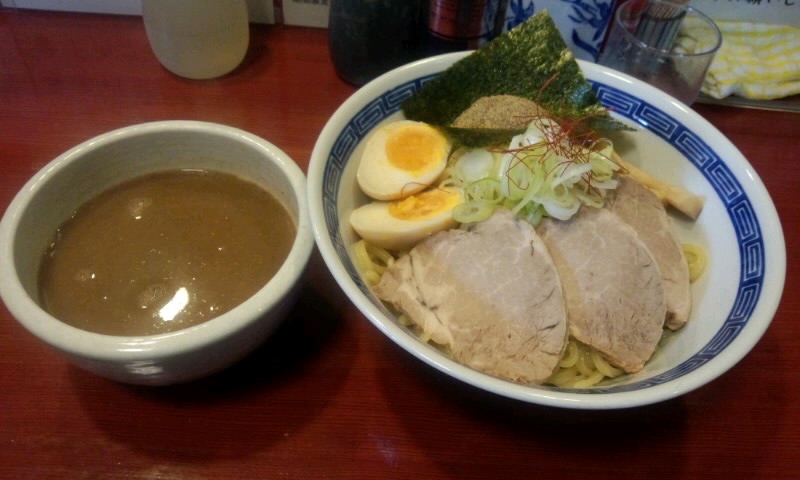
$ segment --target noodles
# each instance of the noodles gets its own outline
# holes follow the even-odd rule
[[[708,260],[706,251],[701,247],[697,245],[689,243],[684,243],[682,246],[689,269],[690,282],[695,282],[704,272],[706,268]]]
[[[389,252],[384,249],[375,246],[368,243],[362,239],[355,243],[351,248],[352,257],[356,268],[366,283],[370,286],[377,285],[386,269],[394,263],[395,257]]]
[[[595,371],[583,378],[575,380],[571,387],[574,388],[586,388],[591,387],[597,384],[602,381],[605,377],[603,373],[599,371]]]
[[[570,341],[567,346],[563,355],[559,363],[559,368],[566,369],[574,366],[577,362],[580,357],[581,352],[578,347],[576,342]]]
[[[570,337],[557,369],[544,383],[564,388],[587,388],[595,385],[607,378],[613,378],[621,375],[623,371],[613,366],[598,352]]]

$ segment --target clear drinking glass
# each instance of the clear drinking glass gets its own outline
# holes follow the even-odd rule
[[[720,47],[722,39],[720,31],[711,19],[696,9],[685,4],[659,0],[629,0],[619,6],[615,13],[605,46],[598,59],[598,63],[640,79],[662,90],[688,105],[695,101],[701,89],[703,81],[716,52]]]

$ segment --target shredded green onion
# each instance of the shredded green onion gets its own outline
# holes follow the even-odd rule
[[[554,120],[542,118],[532,121],[525,133],[515,136],[504,153],[481,149],[461,151],[450,172],[453,183],[464,188],[467,202],[457,210],[459,217],[474,221],[492,213],[495,205],[502,205],[536,226],[545,215],[567,221],[584,205],[600,208],[604,204],[606,191],[616,188],[617,182],[613,177],[619,166],[611,160],[614,145],[607,139],[598,140],[586,147],[571,144],[568,136]]]
[[[466,200],[483,200],[494,204],[498,204],[504,200],[504,199],[500,191],[500,183],[497,179],[488,177],[472,182],[464,187],[464,191]]]
[[[460,223],[470,223],[479,222],[488,219],[494,211],[496,204],[485,200],[478,199],[474,200],[470,200],[456,206],[452,212],[453,218]]]

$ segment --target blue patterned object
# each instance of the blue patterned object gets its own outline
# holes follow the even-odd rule
[[[748,322],[761,296],[765,273],[765,250],[763,234],[753,205],[733,173],[713,149],[698,136],[674,118],[648,102],[616,88],[597,82],[592,82],[593,87],[603,105],[661,138],[684,155],[715,189],[732,222],[739,247],[741,266],[735,301],[723,324],[707,344],[695,354],[677,366],[656,376],[628,384],[572,391],[584,393],[599,394],[642,390],[672,381],[689,373],[706,364],[730,344],[740,333]],[[340,231],[337,201],[341,179],[346,165],[358,143],[382,120],[399,111],[403,100],[417,91],[436,75],[430,75],[403,84],[386,92],[365,106],[343,129],[336,140],[325,166],[323,177],[324,190],[322,199],[325,219],[334,246],[349,275],[363,293],[367,297],[388,316],[393,316],[370,292],[362,281],[350,259]]]
[[[564,39],[576,58],[593,62],[597,59],[601,45],[611,18],[615,0],[509,0],[506,15],[504,30],[508,30],[521,23],[539,10],[547,10],[559,29]]]

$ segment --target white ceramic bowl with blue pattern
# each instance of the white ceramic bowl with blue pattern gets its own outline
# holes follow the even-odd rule
[[[706,197],[705,208],[696,223],[675,217],[680,238],[708,247],[709,265],[704,275],[692,285],[694,305],[688,324],[665,342],[641,372],[615,379],[598,387],[580,390],[515,384],[479,372],[455,362],[435,348],[417,339],[369,290],[359,276],[348,254],[348,247],[358,239],[348,223],[350,211],[367,201],[355,183],[358,152],[365,137],[378,123],[401,117],[401,102],[466,53],[454,53],[424,60],[395,69],[361,88],[336,111],[323,130],[315,146],[308,171],[309,207],[317,243],[325,262],[340,286],[368,320],[407,352],[440,371],[476,387],[511,398],[544,405],[588,409],[623,408],[659,402],[695,390],[730,369],[754,347],[768,327],[779,303],[785,279],[786,259],[782,229],[774,205],[754,169],[732,143],[690,108],[645,83],[592,63],[579,63],[604,105],[613,109],[613,116],[639,129],[614,138],[617,149],[625,159],[660,177]]]

